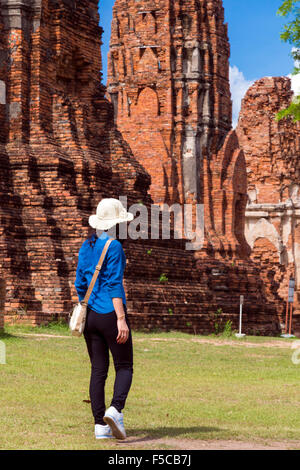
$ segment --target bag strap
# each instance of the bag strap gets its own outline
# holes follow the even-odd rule
[[[91,294],[103,264],[105,256],[110,245],[113,240],[113,238],[112,238],[108,240],[107,241],[102,251],[99,261],[97,265],[93,276],[85,296],[83,301],[80,304],[87,305]]]

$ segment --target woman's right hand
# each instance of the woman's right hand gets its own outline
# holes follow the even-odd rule
[[[129,329],[125,318],[121,318],[123,319],[117,320],[118,334],[117,339],[117,343],[119,344],[124,344],[128,340],[129,334]]]

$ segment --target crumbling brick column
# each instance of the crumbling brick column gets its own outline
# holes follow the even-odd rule
[[[280,315],[282,324],[284,320],[285,303],[287,299],[289,277],[296,277],[296,296],[295,300],[296,316],[300,313],[299,307],[300,295],[300,253],[299,249],[300,203],[299,181],[300,171],[299,157],[300,153],[300,126],[288,119],[277,122],[275,118],[277,112],[290,104],[292,95],[290,79],[283,77],[267,77],[256,82],[248,91],[243,101],[237,129],[240,145],[244,152],[247,165],[248,191],[248,204],[246,210],[246,238],[252,249],[252,258],[259,263],[265,275],[266,288],[274,292],[278,303],[278,311]],[[300,332],[300,317],[295,319],[295,325]]]
[[[200,202],[203,198],[203,147],[210,149],[213,138],[220,149],[226,135],[231,128],[231,101],[229,85],[229,64],[228,60],[230,51],[222,4],[221,0],[201,1],[158,0],[153,2],[128,0],[117,0],[114,5],[108,69],[108,91],[115,110],[115,120],[121,132],[132,148],[134,155],[151,175],[151,183],[150,194],[156,203],[191,202]]]

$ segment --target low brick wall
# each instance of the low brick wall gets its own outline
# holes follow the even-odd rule
[[[6,293],[5,282],[4,280],[0,280],[0,329],[1,331],[4,327],[4,313],[5,297]]]

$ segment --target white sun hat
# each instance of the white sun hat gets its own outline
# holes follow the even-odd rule
[[[89,217],[89,223],[92,228],[100,230],[108,230],[117,224],[128,221],[132,221],[134,217],[132,213],[126,211],[122,203],[118,199],[110,198],[106,198],[101,200],[97,207],[96,214]]]

